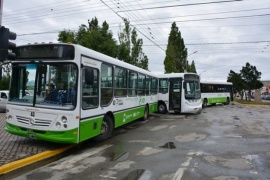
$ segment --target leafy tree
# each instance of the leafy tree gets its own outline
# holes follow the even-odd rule
[[[238,93],[240,94],[242,100],[243,98],[245,86],[244,81],[241,77],[241,74],[240,73],[236,73],[233,71],[231,69],[227,79],[227,82],[232,82],[233,84],[234,92],[235,94]]]
[[[118,47],[118,58],[123,61],[131,64],[130,51],[131,53],[131,43],[130,38],[131,30],[130,25],[128,20],[124,19],[124,23],[125,25],[122,31],[123,32],[118,33],[119,46]]]
[[[10,76],[3,76],[1,80],[0,81],[0,90],[9,90]]]
[[[100,28],[98,24],[98,20],[95,16],[90,22],[88,19],[88,26],[86,25],[81,25],[79,28],[78,32],[75,32],[68,30],[61,31],[58,36],[58,41],[63,42],[72,42],[86,47],[102,53],[112,57],[117,57],[117,43],[113,36],[112,32],[109,30],[109,26],[107,22],[105,20]]]
[[[251,90],[256,89],[263,87],[263,85],[259,80],[261,77],[261,72],[257,71],[256,67],[251,65],[247,62],[246,64],[247,65],[242,67],[242,70],[240,70],[240,73],[235,73],[235,72],[231,70],[228,76],[227,80],[228,82],[232,82],[234,86],[234,89],[241,95],[241,99],[243,99],[244,91],[244,90],[248,90],[248,100],[251,100]]]
[[[187,63],[188,67],[187,71],[190,72],[197,73],[196,70],[194,59],[191,64],[191,65],[188,64],[188,60]]]
[[[169,33],[168,43],[166,51],[166,54],[164,62],[165,69],[165,73],[178,72],[184,72],[184,70],[188,68],[187,65],[186,61],[187,55],[187,50],[185,46],[183,38],[182,39],[181,34],[175,22],[172,25],[170,35]]]
[[[248,62],[245,64],[247,65],[242,67],[242,71],[241,69],[240,72],[241,76],[245,83],[246,88],[248,91],[248,97],[250,101],[251,99],[251,90],[255,89],[259,89],[259,88],[263,87],[263,85],[259,80],[261,77],[261,72],[257,71],[256,66],[253,66],[248,63]]]
[[[122,32],[118,33],[119,45],[118,54],[118,58],[123,61],[134,65],[144,69],[148,70],[148,57],[144,54],[142,49],[143,41],[141,38],[138,38],[136,29],[134,27],[131,31],[130,24],[130,22],[126,19],[124,19],[125,26]]]

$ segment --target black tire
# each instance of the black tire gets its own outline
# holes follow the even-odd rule
[[[92,138],[96,141],[102,141],[108,139],[112,136],[112,133],[114,128],[113,121],[111,117],[107,115],[105,115],[103,119],[103,121],[101,125],[101,134],[96,137]]]
[[[203,107],[207,107],[208,102],[206,98],[203,100]]]
[[[149,117],[149,110],[148,105],[145,105],[144,115],[142,119],[144,121],[148,119]]]
[[[165,103],[162,102],[158,104],[158,112],[161,114],[166,114],[167,112],[167,108],[165,104]]]
[[[230,100],[228,96],[225,104],[225,105],[229,105],[230,104]]]

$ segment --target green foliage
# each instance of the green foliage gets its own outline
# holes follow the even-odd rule
[[[233,71],[231,69],[227,79],[227,82],[231,82],[233,83],[233,87],[235,92],[233,93],[239,93],[241,95],[241,99],[243,99],[244,91],[245,87],[243,79],[242,80],[241,75],[240,73],[236,73]]]
[[[246,66],[243,66],[241,71],[240,72],[241,76],[245,82],[246,86],[246,88],[247,90],[258,89],[262,87],[263,87],[263,85],[259,80],[261,77],[261,72],[257,71],[256,67],[251,65],[250,65],[247,61]]]
[[[102,53],[112,57],[117,57],[117,49],[118,49],[116,40],[113,37],[113,33],[109,30],[109,26],[105,20],[100,28],[99,24],[98,26],[98,21],[96,17],[89,21],[88,19],[88,26],[84,25],[81,25],[77,33],[67,30],[61,31],[58,36],[58,41],[63,42],[70,42],[78,44]]]
[[[144,54],[142,50],[143,40],[139,38],[138,40],[138,38],[136,29],[134,27],[131,31],[130,24],[130,22],[126,19],[124,19],[125,26],[123,30],[123,31],[118,34],[119,41],[118,58],[123,61],[134,65],[144,69],[148,70],[148,57]]]
[[[9,90],[10,76],[3,76],[1,80],[0,81],[0,90]]]
[[[183,38],[182,39],[181,34],[175,22],[172,25],[170,35],[169,33],[168,43],[166,51],[166,54],[164,62],[165,69],[165,73],[178,72],[184,72],[184,70],[188,68],[186,59],[187,57],[187,50],[185,46]]]
[[[187,71],[190,72],[197,73],[196,70],[194,59],[191,64],[190,66],[188,63],[188,67]]]
[[[148,70],[148,57],[143,53],[142,49],[143,41],[142,39],[138,39],[135,27],[131,32],[130,24],[128,20],[124,19],[125,26],[122,32],[118,34],[119,45],[117,45],[117,41],[113,38],[113,34],[109,29],[109,24],[105,21],[103,22],[101,28],[98,24],[98,20],[95,16],[90,22],[88,19],[88,25],[81,25],[77,33],[69,30],[65,30],[60,32],[58,36],[58,41],[63,42],[72,42],[86,47],[102,53],[112,57],[114,57],[128,63],[142,68]]]
[[[231,70],[228,76],[227,80],[228,82],[232,82],[236,91],[240,93],[241,97],[241,100],[243,97],[243,92],[244,90],[248,90],[248,96],[250,101],[251,95],[251,90],[256,89],[263,87],[263,85],[259,80],[261,77],[261,72],[257,71],[256,67],[251,65],[247,62],[246,64],[247,65],[242,67],[242,70],[240,70],[240,73],[235,73],[235,72]]]

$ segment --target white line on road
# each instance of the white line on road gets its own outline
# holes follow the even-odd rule
[[[195,155],[199,155],[202,153],[200,152],[189,152],[187,157],[187,161],[186,161],[182,163],[180,168],[178,169],[173,178],[173,180],[181,180],[183,175],[184,175],[184,173],[187,168],[190,164],[191,161],[193,157],[191,156]]]

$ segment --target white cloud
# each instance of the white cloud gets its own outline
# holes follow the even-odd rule
[[[198,72],[204,80],[219,80],[226,81],[229,71],[232,70],[239,72],[246,62],[256,66],[258,71],[262,72],[262,80],[270,80],[270,68],[269,59],[270,51],[269,32],[270,30],[269,17],[264,14],[269,14],[270,1],[266,0],[254,1],[244,1],[225,3],[216,3],[202,5],[182,6],[177,5],[215,2],[208,0],[201,1],[193,0],[174,1],[172,0],[160,0],[156,1],[152,0],[137,1],[131,0],[120,0],[116,1],[102,0],[109,6],[120,15],[130,20],[136,27],[143,35],[139,33],[139,38],[144,38],[144,51],[149,59],[149,67],[150,71],[164,73],[164,67],[163,63],[165,56],[165,51],[158,47],[154,46],[154,42],[165,50],[171,25],[175,20],[184,40],[189,54],[195,51],[199,52],[188,57],[189,62],[194,60]],[[100,24],[106,20],[114,34],[116,40],[119,29],[119,25],[123,20],[99,0],[75,0],[57,1],[49,0],[45,1],[27,0],[26,1],[16,0],[9,1],[5,0],[4,3],[2,24],[18,35],[16,42],[18,44],[24,44],[36,42],[57,42],[58,33],[49,33],[33,35],[22,35],[43,32],[47,32],[66,29],[76,30],[82,24],[87,24],[88,19],[97,18]],[[163,8],[149,9],[138,11],[125,11],[134,9],[173,5],[178,6],[173,8]],[[256,41],[269,41],[264,43],[253,43]],[[207,19],[215,19],[217,18],[225,18],[218,20],[204,20]],[[262,15],[255,17],[247,17],[254,15]],[[240,16],[246,16],[246,18],[236,18]],[[149,41],[145,36],[152,40],[153,42]]]

